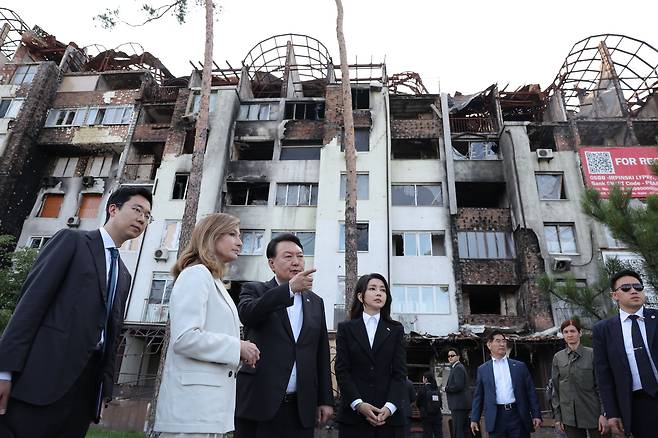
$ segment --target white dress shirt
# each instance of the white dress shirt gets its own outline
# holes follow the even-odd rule
[[[302,295],[299,293],[294,293],[289,285],[289,290],[291,298],[293,298],[293,305],[286,308],[295,342],[297,342],[303,323],[303,316]],[[296,360],[293,364],[286,391],[288,393],[295,393],[297,390],[297,377]],[[281,283],[278,278],[275,277],[276,283],[280,285]]]
[[[629,363],[632,380],[632,391],[642,389],[642,388],[632,340],[632,321],[629,317],[630,314],[619,307],[619,315],[621,322],[624,346]],[[646,326],[644,320],[643,313],[644,307],[643,307],[633,314],[640,316],[637,320],[646,350],[649,354],[649,358],[656,380],[658,380],[658,371],[649,350],[647,341]]]
[[[492,357],[492,361],[495,385],[496,389],[496,404],[510,404],[515,402],[511,373],[506,355],[505,357],[500,359],[496,359]]]
[[[111,260],[111,256],[109,248],[118,248],[117,246],[107,231],[101,226],[100,232],[103,242],[105,250],[106,281],[106,285],[109,279],[109,268]],[[0,372],[0,380],[12,380],[12,372]],[[104,333],[102,332],[99,341],[101,345],[104,340]],[[115,275],[118,275],[118,268],[115,272]]]
[[[380,318],[380,313],[370,315],[364,312],[363,315],[363,319],[367,334],[370,346],[372,349],[374,342],[374,340]],[[398,409],[394,404],[390,402],[386,402],[384,407],[388,407],[392,415]],[[354,411],[358,405],[364,401],[360,398],[354,400],[350,405]]]

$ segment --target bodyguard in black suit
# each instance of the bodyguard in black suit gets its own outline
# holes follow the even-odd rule
[[[404,331],[402,325],[390,318],[391,298],[390,289],[384,277],[379,274],[369,274],[361,277],[357,282],[354,301],[350,311],[350,320],[340,323],[337,330],[335,372],[341,396],[341,404],[337,420],[340,424],[339,438],[375,438],[402,437],[404,433],[405,414],[402,408],[405,399],[406,355],[404,344]]]
[[[260,359],[254,368],[243,366],[238,373],[237,386],[235,438],[312,438],[316,423],[325,423],[333,413],[333,397],[331,384],[329,347],[323,300],[311,290],[313,269],[304,271],[303,248],[298,238],[291,234],[283,234],[276,237],[268,244],[266,252],[269,265],[276,277],[269,281],[248,283],[243,286],[238,307],[240,318],[244,326],[244,337],[260,346]]]
[[[146,189],[122,188],[111,195],[106,208],[107,220],[103,228],[92,231],[62,230],[55,235],[41,251],[23,286],[20,300],[0,342],[0,414],[0,418],[17,438],[84,437],[91,421],[98,420],[101,404],[112,397],[115,357],[131,276],[118,255],[118,249],[125,241],[140,236],[150,219],[151,195]]]
[[[594,366],[600,395],[609,425],[614,432],[624,431],[626,435],[632,434],[634,438],[644,438],[655,437],[658,433],[658,311],[644,307],[646,298],[643,283],[640,275],[634,271],[624,270],[614,275],[611,279],[612,298],[619,304],[619,315],[599,322],[593,327],[593,342]]]
[[[468,374],[465,367],[460,361],[460,356],[457,349],[450,349],[448,352],[448,360],[451,365],[450,373],[446,383],[445,390],[447,398],[448,406],[451,412],[452,420],[452,438],[463,438],[468,436],[466,432],[468,428],[468,415],[471,405],[471,401]]]

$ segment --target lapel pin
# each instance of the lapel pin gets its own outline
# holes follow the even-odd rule
[[[654,315],[652,315],[651,318],[654,319],[657,317]]]
[[[305,299],[307,300],[305,301],[310,302],[310,299],[308,298]]]
[[[391,328],[387,327],[387,331],[390,331],[390,329]]]

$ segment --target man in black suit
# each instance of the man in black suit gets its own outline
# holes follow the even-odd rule
[[[151,218],[150,214],[152,199],[150,192],[141,188],[120,188],[109,197],[106,209],[106,223],[100,230],[88,231],[63,230],[54,235],[41,251],[24,284],[17,307],[0,341],[0,418],[17,438],[59,437],[64,438],[84,437],[91,421],[98,421],[102,403],[112,398],[115,358],[131,276],[118,255],[118,248],[127,240],[136,238],[143,232]]]
[[[594,366],[600,395],[609,424],[613,432],[631,434],[636,438],[656,437],[658,427],[658,311],[644,307],[646,297],[641,276],[634,271],[622,270],[611,277],[612,298],[619,304],[619,314],[596,324],[593,329]]]
[[[304,258],[302,244],[296,236],[286,233],[276,237],[269,242],[266,251],[269,266],[276,276],[269,281],[248,283],[243,286],[238,307],[240,319],[244,325],[244,337],[259,346],[262,357],[255,367],[241,367],[237,377],[237,386],[235,438],[312,438],[316,423],[325,423],[333,413],[333,397],[330,373],[330,356],[323,300],[312,291],[312,274],[316,269],[304,270]]]
[[[468,428],[468,414],[471,405],[471,401],[468,374],[465,367],[460,361],[460,356],[457,349],[450,349],[448,352],[448,360],[451,365],[450,373],[446,383],[445,390],[449,408],[451,412],[452,420],[452,429],[451,434],[452,438],[463,438],[467,436],[465,432]]]

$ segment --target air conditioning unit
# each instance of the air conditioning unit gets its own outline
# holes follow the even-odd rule
[[[169,255],[169,251],[167,248],[161,247],[162,248],[157,248],[154,252],[154,259],[160,261],[165,261],[168,259]]]
[[[95,178],[92,176],[83,176],[82,179],[82,185],[85,187],[93,187],[95,183]]]
[[[67,226],[70,227],[78,227],[80,224],[80,218],[77,216],[72,216],[67,219]]]
[[[56,186],[59,182],[59,179],[55,177],[51,176],[46,176],[41,179],[41,186],[44,187],[52,187]]]
[[[181,117],[185,122],[192,123],[196,122],[197,117],[197,113],[187,113]]]
[[[551,149],[540,148],[536,150],[537,158],[539,160],[550,160],[554,157],[552,148]]]
[[[565,257],[555,257],[554,259],[553,257],[552,270],[555,272],[565,272],[570,270],[572,261],[571,258]]]

